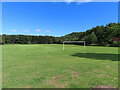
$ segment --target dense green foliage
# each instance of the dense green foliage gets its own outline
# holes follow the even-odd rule
[[[2,66],[3,75],[2,79],[3,83],[3,88],[91,88],[97,86],[103,85],[104,86],[118,87],[118,48],[116,47],[112,47],[86,46],[86,50],[84,50],[84,47],[79,45],[65,45],[65,49],[63,52],[62,47],[62,45],[58,44],[34,44],[30,45],[4,45],[2,46],[3,52],[2,51],[3,63],[2,61],[3,68]]]
[[[87,32],[74,32],[70,34],[63,36],[59,37],[47,36],[39,36],[23,35],[7,35],[3,34],[2,37],[0,34],[0,39],[1,37],[0,42],[2,44],[55,44],[55,43],[59,44],[66,40],[71,40],[69,41],[75,40],[75,41],[79,40],[83,40],[86,41],[87,45],[94,44],[98,45],[113,46],[120,46],[118,42],[120,41],[120,37],[119,39],[120,33],[120,23],[111,23],[105,26],[97,26],[91,29],[86,31]],[[114,38],[118,38],[117,42],[116,40],[114,40],[112,39],[116,39]]]

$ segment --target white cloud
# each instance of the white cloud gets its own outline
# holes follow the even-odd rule
[[[29,34],[27,35],[39,36],[41,34]]]
[[[49,30],[45,30],[46,33],[52,32]]]
[[[12,32],[17,32],[17,30],[13,29],[9,30]]]
[[[69,4],[72,2],[77,2],[77,4],[80,4],[86,2],[92,2],[94,0],[65,0],[66,3]]]
[[[77,5],[79,5],[83,3],[92,2],[94,0],[81,0],[84,2],[79,2],[81,1],[77,2]]]
[[[31,32],[29,30],[25,29],[24,32]]]
[[[37,29],[34,31],[39,32],[41,31],[41,29]]]
[[[69,4],[72,2],[76,1],[74,0],[65,0],[66,3]]]

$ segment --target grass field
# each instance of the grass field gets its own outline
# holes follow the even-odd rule
[[[86,46],[86,49],[84,50],[83,46],[75,45],[65,45],[65,49],[63,52],[62,47],[62,45],[54,44],[42,44],[40,45],[3,45],[3,88],[90,88],[98,85],[102,85],[114,87],[118,87],[118,48],[116,47],[108,47],[90,46]]]

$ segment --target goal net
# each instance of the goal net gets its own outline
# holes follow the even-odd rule
[[[63,41],[63,50],[65,50],[65,48],[64,44],[67,43],[83,43],[84,47],[85,50],[85,41]]]

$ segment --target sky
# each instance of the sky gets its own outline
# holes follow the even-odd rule
[[[3,2],[119,2],[119,0],[0,0]]]
[[[90,29],[96,26],[101,25],[105,25],[112,22],[118,23],[118,3],[116,2],[93,2],[81,3],[73,2],[69,3],[61,2],[3,2],[2,5],[2,34],[15,34],[34,35],[42,35],[57,36],[61,36],[74,32],[82,32]]]

